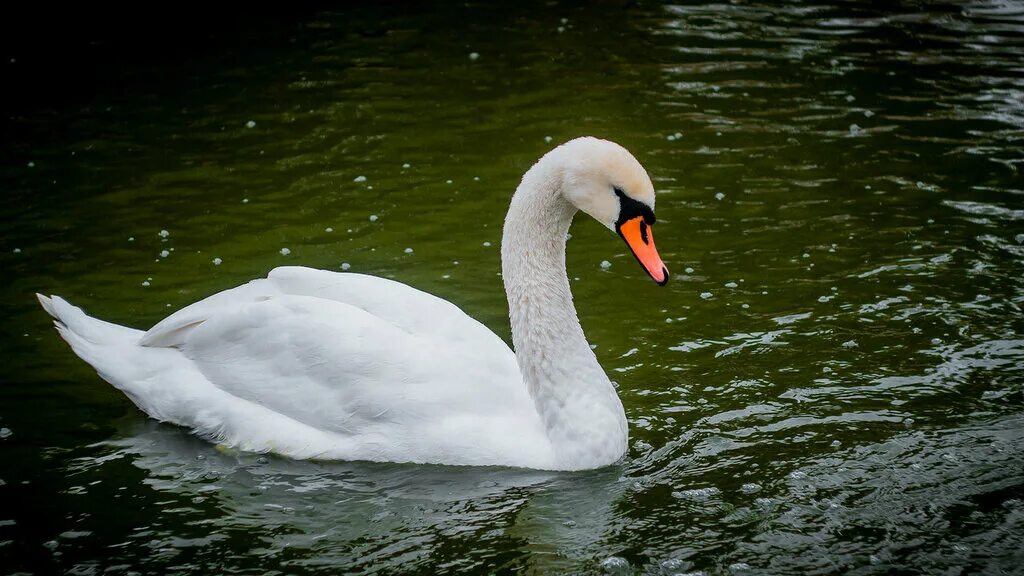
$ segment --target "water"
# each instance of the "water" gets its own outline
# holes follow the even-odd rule
[[[625,6],[557,4],[528,8],[412,4],[293,14],[234,28],[196,48],[102,65],[93,83],[8,116],[0,179],[6,197],[1,244],[4,377],[0,392],[0,562],[3,573],[356,573],[439,572],[798,574],[1018,573],[1024,557],[1024,209],[1020,174],[1024,109],[1024,10],[1012,3],[971,2],[895,7],[860,3],[671,5],[645,2]],[[509,338],[498,257],[501,220],[521,172],[554,144],[584,133],[609,137],[634,151],[659,188],[657,241],[674,278],[665,289],[651,283],[616,237],[582,217],[573,226],[567,261],[582,324],[623,399],[631,426],[631,450],[621,465],[581,474],[357,463],[310,463],[220,450],[172,426],[153,423],[71,354],[30,296],[35,291],[59,293],[104,319],[144,328],[192,301],[289,263],[391,277],[443,296]],[[14,54],[5,66],[32,66],[31,54]]]

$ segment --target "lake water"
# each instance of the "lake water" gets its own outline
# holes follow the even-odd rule
[[[417,3],[302,12],[251,23],[200,45],[148,61],[120,43],[126,59],[98,64],[87,90],[48,94],[55,104],[22,103],[6,120],[0,180],[5,199],[0,236],[3,383],[0,387],[0,573],[99,574],[509,573],[932,574],[1018,574],[1024,562],[1024,22],[1020,4],[978,1],[929,5],[876,3],[546,4],[518,8]],[[296,461],[218,449],[175,427],[152,422],[69,351],[31,294],[59,293],[98,317],[143,329],[189,303],[288,263],[369,273],[402,281],[451,300],[508,340],[499,258],[501,219],[522,172],[553,145],[584,133],[613,139],[635,152],[658,187],[656,237],[673,279],[664,289],[649,280],[619,239],[586,217],[577,218],[568,247],[568,268],[582,325],[622,398],[631,427],[629,456],[617,467],[573,474],[480,468]],[[4,75],[33,64],[30,54],[3,54]]]

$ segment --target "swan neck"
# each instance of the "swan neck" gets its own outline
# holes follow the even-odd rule
[[[514,347],[522,376],[543,422],[559,466],[565,468],[590,468],[615,462],[625,452],[628,436],[625,414],[615,389],[600,366],[582,331],[573,302],[565,264],[566,239],[576,208],[565,197],[557,169],[545,165],[546,157],[528,171],[512,199],[504,227],[501,251],[503,278],[507,295]]]

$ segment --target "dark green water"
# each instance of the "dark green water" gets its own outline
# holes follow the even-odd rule
[[[647,3],[585,6],[553,4],[518,9],[417,4],[315,12],[253,27],[238,41],[149,62],[129,59],[82,96],[10,116],[0,179],[5,198],[0,243],[3,378],[0,387],[0,572],[45,574],[416,573],[999,574],[1022,573],[1024,551],[1024,178],[1024,7],[1002,1],[893,6],[858,3],[666,5]],[[522,172],[554,144],[585,133],[617,140],[643,161],[659,190],[656,241],[675,278],[663,290],[647,279],[617,238],[584,217],[573,226],[567,262],[582,325],[619,390],[631,425],[631,451],[622,465],[578,475],[432,466],[300,462],[221,451],[180,429],[149,420],[69,352],[31,296],[36,291],[61,294],[101,318],[142,328],[197,299],[288,264],[366,272],[397,279],[449,299],[508,338],[497,247],[504,210]],[[1,66],[30,66],[31,55],[5,55]]]

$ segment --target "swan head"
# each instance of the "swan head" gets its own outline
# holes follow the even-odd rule
[[[562,193],[570,203],[619,235],[627,244],[634,256],[652,279],[662,286],[668,282],[669,273],[655,247],[651,230],[654,223],[655,190],[647,172],[632,154],[616,143],[591,137],[583,137],[569,141],[552,151],[561,161],[563,177]]]

